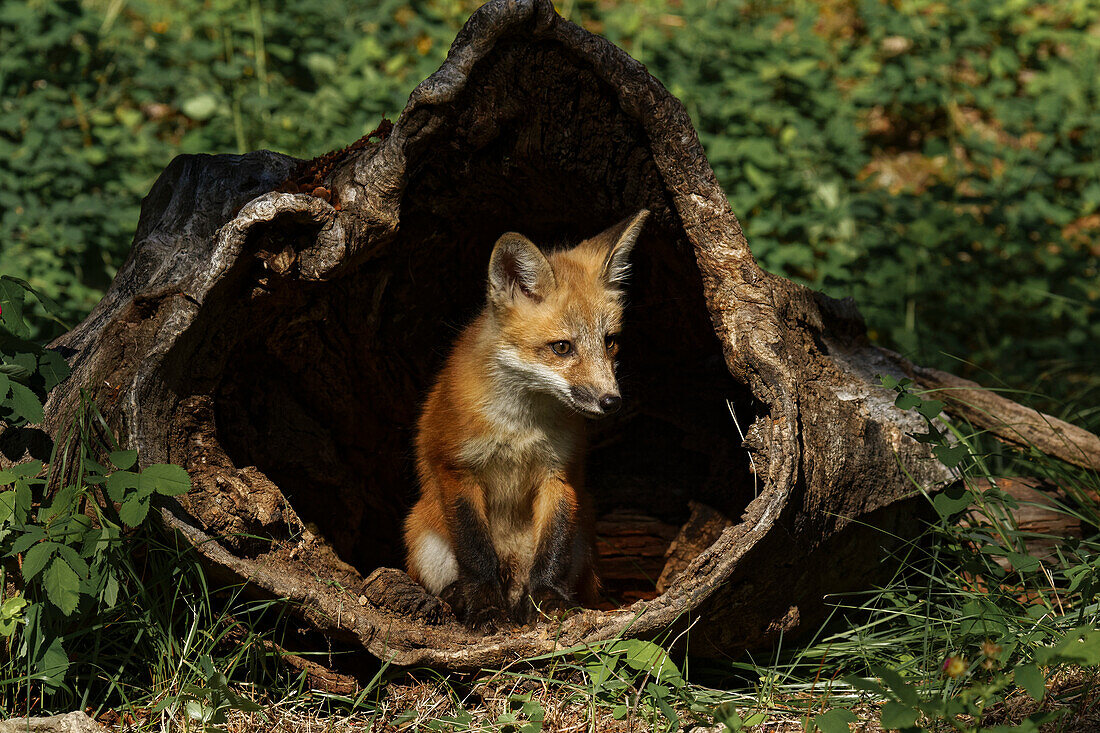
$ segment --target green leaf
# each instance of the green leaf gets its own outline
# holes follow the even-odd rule
[[[42,422],[44,416],[42,404],[32,390],[17,382],[11,382],[9,402],[16,414],[31,424],[37,424]]]
[[[954,468],[969,455],[969,450],[965,444],[960,443],[951,446],[941,445],[933,447],[933,453],[943,464],[949,468]]]
[[[41,572],[46,566],[50,559],[55,555],[59,545],[53,542],[40,542],[29,549],[24,557],[22,565],[22,573],[24,580],[29,582]]]
[[[1027,664],[1016,667],[1013,672],[1015,683],[1022,688],[1036,701],[1041,701],[1045,695],[1045,679],[1041,671],[1037,665],[1033,664]]]
[[[8,618],[19,615],[22,610],[29,603],[24,596],[14,596],[5,600],[0,606],[0,617]]]
[[[27,479],[16,480],[15,486],[16,496],[16,502],[15,517],[16,521],[25,521],[30,513],[33,503],[33,498],[31,489]]]
[[[30,377],[33,371],[28,369],[23,365],[11,362],[0,363],[0,374],[14,380],[21,382],[26,382]]]
[[[96,474],[100,476],[106,476],[110,473],[107,468],[95,461],[89,458],[84,458],[83,463],[83,467],[86,473]]]
[[[11,278],[5,276],[0,278],[0,320],[9,331],[16,336],[22,338],[29,336],[29,329],[25,323],[23,315],[25,298],[25,291]]]
[[[212,709],[204,705],[199,700],[190,700],[185,703],[185,710],[188,717],[197,722],[207,722],[213,713]]]
[[[1041,711],[1030,714],[1025,720],[1035,725],[1037,727],[1052,722],[1066,715],[1071,711],[1068,707],[1049,711]]]
[[[934,507],[939,515],[944,518],[948,518],[967,508],[973,504],[974,496],[961,482],[946,487],[934,496],[932,502]]]
[[[79,579],[76,574],[62,558],[56,557],[50,564],[45,576],[45,585],[48,598],[64,615],[68,616],[76,609],[79,598]]]
[[[86,562],[80,556],[74,547],[67,545],[59,545],[59,554],[63,557],[79,578],[87,578],[89,574],[89,568]]]
[[[227,692],[232,702],[232,708],[237,711],[242,712],[247,712],[252,713],[259,712],[264,709],[261,705],[248,698],[238,695],[227,690]]]
[[[31,526],[33,527],[23,529],[23,533],[15,539],[7,555],[9,557],[25,552],[34,544],[45,538],[45,531],[43,527],[39,526]]]
[[[883,387],[887,389],[892,390],[898,386],[898,380],[890,375],[876,375]]]
[[[920,398],[909,393],[901,393],[895,400],[895,406],[903,410],[908,410],[918,406],[922,403]]]
[[[612,657],[594,655],[595,661],[586,664],[585,668],[591,683],[597,692],[601,690],[612,678],[615,666],[617,661]]]
[[[54,351],[47,350],[39,357],[38,372],[43,378],[45,383],[44,388],[47,393],[66,379],[72,373],[68,364],[60,354]]]
[[[898,699],[907,705],[915,707],[919,704],[920,700],[916,690],[912,685],[904,680],[899,673],[894,670],[887,668],[878,668],[874,670],[882,679]]]
[[[184,114],[193,119],[201,122],[209,119],[216,113],[218,106],[218,99],[212,94],[208,93],[204,93],[183,101],[181,105],[181,109]]]
[[[28,601],[22,596],[14,596],[4,601],[0,608],[0,636],[7,637],[11,636],[15,631],[23,617],[22,610],[28,605]]]
[[[143,479],[150,480],[158,493],[168,496],[173,496],[185,493],[191,489],[191,479],[185,470],[179,466],[171,464],[153,464],[140,473]]]
[[[0,523],[5,522],[13,516],[15,510],[16,500],[16,493],[13,489],[8,491],[0,492]]]
[[[625,662],[631,668],[649,674],[656,680],[677,686],[683,683],[683,677],[678,668],[663,648],[653,642],[637,639],[618,641],[605,649],[608,654],[622,654]]]
[[[18,285],[25,291],[33,294],[44,307],[47,313],[60,325],[67,330],[71,330],[71,326],[60,319],[61,309],[55,301],[46,295],[40,290],[30,285],[26,280],[8,275],[4,275],[2,279],[10,281]]]
[[[118,470],[108,476],[105,483],[107,494],[111,501],[116,502],[122,502],[126,495],[128,489],[134,489],[138,488],[138,474],[123,470]]]
[[[82,551],[83,556],[88,557],[95,555],[103,555],[119,538],[119,532],[117,528],[109,528],[93,529],[85,535],[84,544]]]
[[[312,72],[321,76],[328,76],[336,74],[338,67],[338,63],[336,59],[329,55],[317,52],[305,54],[304,63]]]
[[[943,410],[945,403],[938,400],[923,400],[917,410],[918,412],[929,420],[936,418]]]
[[[38,355],[43,351],[38,345],[28,341],[20,343],[16,346],[16,350],[10,361],[21,366],[33,375],[37,373],[38,367]]]
[[[752,163],[746,161],[741,168],[745,177],[754,188],[760,191],[766,191],[771,190],[772,178]]]
[[[117,577],[109,568],[107,572],[107,577],[101,599],[104,605],[109,609],[114,607],[117,601],[118,593],[120,587]]]
[[[137,450],[123,450],[121,451],[115,451],[110,453],[109,458],[110,462],[118,469],[125,470],[130,469],[136,461],[137,457]]]
[[[857,722],[858,718],[851,710],[840,708],[835,708],[817,716],[813,720],[813,724],[817,726],[823,733],[850,733],[849,723]]]
[[[532,700],[522,703],[521,711],[528,720],[533,723],[541,723],[545,717],[545,709],[538,700]]]
[[[918,717],[918,711],[909,705],[893,701],[884,704],[881,710],[881,724],[884,729],[900,729],[907,728],[914,725]]]
[[[1067,662],[1088,665],[1100,664],[1100,629],[1089,627],[1080,627],[1070,632],[1060,641],[1052,647],[1035,649],[1035,660],[1041,664]]]
[[[1030,573],[1039,569],[1041,562],[1038,558],[1030,555],[1014,552],[1007,552],[1006,557],[1015,570],[1021,573]]]
[[[745,724],[733,703],[726,702],[714,709],[712,714],[715,720],[723,724],[728,730],[736,732],[741,731]]]
[[[145,519],[148,513],[150,505],[150,495],[135,494],[122,504],[119,510],[119,517],[127,526],[134,527],[138,527]]]
[[[69,660],[64,648],[60,637],[52,637],[47,644],[42,645],[34,662],[35,673],[43,678],[46,683],[45,687],[51,690],[59,686],[69,668]]]
[[[668,721],[676,722],[680,719],[675,710],[669,702],[663,696],[654,698],[656,705]]]
[[[8,375],[0,373],[0,402],[2,402],[7,396],[10,390],[10,379]]]
[[[7,471],[21,477],[33,477],[42,471],[43,466],[43,462],[39,460],[32,460],[10,467]]]

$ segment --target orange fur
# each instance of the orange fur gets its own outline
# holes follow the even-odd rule
[[[480,579],[490,585],[498,580],[506,612],[515,617],[543,576],[568,578],[567,589],[551,583],[562,599],[592,603],[599,586],[593,565],[593,511],[583,488],[583,419],[615,410],[620,402],[613,364],[618,345],[607,338],[619,332],[623,306],[622,282],[627,270],[626,260],[648,213],[644,211],[576,247],[543,255],[527,239],[513,233],[501,236],[491,258],[487,304],[479,316],[462,332],[427,398],[418,423],[416,450],[421,494],[404,524],[409,574],[433,593],[441,594],[454,584],[473,583],[478,571],[474,565],[463,565],[465,543],[482,527],[498,563],[498,578]],[[554,533],[578,537],[571,545]],[[471,603],[478,605],[477,593],[469,592]]]

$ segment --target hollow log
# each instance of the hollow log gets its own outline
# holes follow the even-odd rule
[[[141,463],[174,462],[189,470],[194,489],[162,510],[163,522],[196,548],[216,576],[247,582],[258,595],[288,599],[307,625],[339,647],[366,650],[382,660],[456,670],[478,668],[615,637],[648,637],[690,625],[692,653],[728,653],[767,642],[819,616],[825,596],[866,582],[888,537],[917,531],[912,495],[950,479],[949,471],[907,434],[924,429],[916,417],[897,409],[875,375],[923,374],[918,368],[870,343],[857,308],[763,271],[756,262],[681,103],[622,50],[558,16],[549,0],[495,0],[472,15],[440,69],[416,88],[398,121],[340,151],[306,162],[272,152],[180,156],[167,167],[145,199],[131,254],[89,318],[53,344],[69,358],[74,376],[49,397],[46,428],[57,430],[87,387],[123,443],[139,450]],[[416,493],[410,446],[418,405],[457,331],[481,306],[489,251],[500,233],[515,229],[544,244],[584,238],[644,206],[654,212],[636,250],[620,358],[625,410],[592,428],[586,473],[601,519],[600,549],[607,590],[601,607],[488,635],[469,630],[401,571],[400,524]]]

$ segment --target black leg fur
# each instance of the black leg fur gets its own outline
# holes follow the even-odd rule
[[[562,502],[555,513],[550,528],[539,547],[529,578],[529,586],[532,606],[525,615],[529,618],[535,611],[535,605],[544,612],[560,612],[577,605],[576,591],[581,574],[591,561],[591,549],[586,538],[578,526],[566,502]]]
[[[454,542],[454,549],[459,569],[459,578],[440,593],[440,597],[450,605],[460,619],[468,625],[476,627],[497,626],[505,617],[505,604],[500,564],[486,526],[471,503],[462,497],[455,502],[450,528]]]

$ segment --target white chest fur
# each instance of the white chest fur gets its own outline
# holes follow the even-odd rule
[[[493,428],[463,443],[460,457],[477,480],[484,492],[489,533],[498,557],[511,582],[506,590],[510,603],[517,603],[527,591],[527,580],[537,552],[539,539],[534,523],[538,498],[548,484],[563,481],[566,469],[579,447],[580,437],[577,423],[563,416],[559,405],[550,405],[543,409],[515,410],[512,406],[485,411]]]

